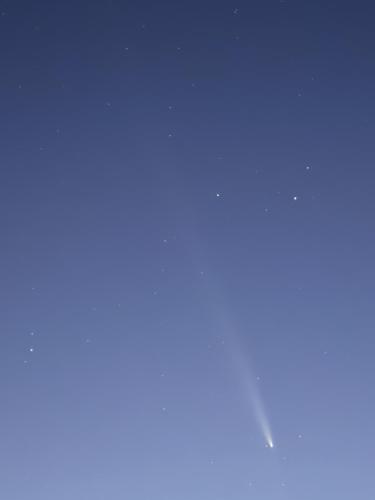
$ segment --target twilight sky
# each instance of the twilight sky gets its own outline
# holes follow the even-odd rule
[[[9,500],[367,500],[374,498],[375,270],[374,27],[375,5],[369,1],[324,0],[154,1],[7,1],[0,3],[1,109],[0,187],[1,260],[0,273],[0,497]]]

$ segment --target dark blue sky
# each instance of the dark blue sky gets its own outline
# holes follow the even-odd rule
[[[373,464],[375,404],[374,399],[374,188],[374,99],[375,77],[373,21],[375,10],[372,2],[274,0],[181,2],[121,1],[29,2],[1,1],[0,11],[1,109],[0,188],[1,260],[0,283],[0,392],[1,396],[0,497],[9,500],[279,500],[347,500],[375,498]]]

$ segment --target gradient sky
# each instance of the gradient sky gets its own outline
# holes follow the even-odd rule
[[[1,226],[0,309],[0,498],[10,500],[369,500],[375,498],[374,463],[375,432],[374,249],[375,170],[374,127],[375,50],[373,2],[279,0],[200,1],[13,1],[1,1],[0,31],[1,75],[0,221]],[[275,447],[267,448],[262,426],[267,421]]]

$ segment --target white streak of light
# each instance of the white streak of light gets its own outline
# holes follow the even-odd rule
[[[237,347],[232,351],[235,366],[238,372],[239,378],[243,385],[245,391],[245,395],[254,416],[254,418],[264,438],[267,447],[271,448],[271,449],[275,447],[272,435],[270,423],[266,413],[262,399],[260,395],[259,388],[250,366],[250,362],[248,358],[244,353],[244,350]]]

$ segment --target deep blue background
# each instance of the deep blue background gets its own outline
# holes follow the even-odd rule
[[[370,499],[375,496],[373,476],[374,420],[374,191],[374,13],[373,2],[272,0],[252,1],[157,2],[140,1],[0,2],[0,111],[1,121],[0,174],[0,336],[0,497],[9,500],[249,500],[336,500]],[[271,424],[275,448],[269,450],[251,411],[251,398],[235,364],[249,363]],[[240,358],[233,354],[232,345],[240,346]]]

